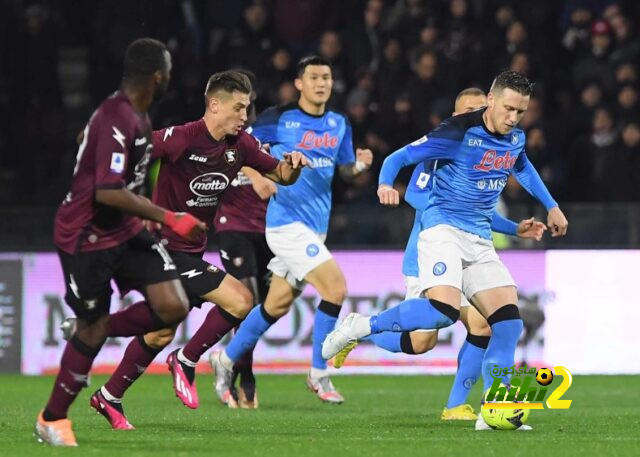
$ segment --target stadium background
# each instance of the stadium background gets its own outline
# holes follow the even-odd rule
[[[1,0],[0,9],[0,371],[39,374],[54,371],[62,349],[58,324],[71,311],[63,304],[61,275],[51,240],[53,213],[67,188],[76,152],[74,139],[95,106],[118,85],[124,48],[134,38],[151,35],[168,43],[175,61],[170,91],[152,112],[155,128],[189,121],[202,115],[202,90],[209,74],[225,68],[247,68],[258,74],[258,110],[296,98],[291,82],[297,58],[313,51],[322,54],[334,64],[334,94],[330,106],[347,112],[352,122],[355,146],[374,149],[375,167],[348,185],[335,176],[334,207],[328,241],[345,271],[350,291],[345,307],[367,313],[393,305],[404,293],[399,259],[414,216],[406,205],[392,210],[378,206],[375,193],[378,169],[386,155],[430,129],[451,112],[455,93],[471,84],[487,90],[492,76],[503,67],[519,70],[539,82],[522,125],[528,133],[527,153],[570,220],[569,236],[534,244],[496,238],[503,255],[521,288],[521,303],[527,326],[518,354],[518,361],[564,365],[577,373],[640,373],[640,360],[630,352],[638,340],[633,326],[640,316],[634,281],[640,257],[640,196],[636,177],[640,168],[639,34],[640,3],[633,1],[365,0],[105,1],[58,0],[42,1]],[[268,333],[256,356],[262,371],[303,371],[308,363],[311,307],[319,300],[308,289],[291,314]],[[452,372],[464,332],[460,324],[441,334],[438,349],[422,357],[390,356],[370,347],[360,349],[349,370],[363,372]],[[544,220],[541,208],[513,181],[504,192],[504,210],[514,220],[533,214]],[[112,342],[96,363],[105,371],[116,362],[126,342]],[[202,317],[194,313],[179,334],[185,339]],[[114,297],[113,309],[127,304]]]

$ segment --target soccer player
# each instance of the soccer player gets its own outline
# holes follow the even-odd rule
[[[282,185],[292,184],[297,179],[307,159],[299,152],[283,152],[281,161],[261,150],[259,142],[243,130],[252,89],[249,79],[243,74],[235,71],[226,71],[210,76],[205,92],[205,114],[200,120],[153,132],[154,157],[162,159],[157,185],[153,197],[154,201],[174,209],[188,212],[205,220],[213,220],[222,195],[243,165],[250,166]],[[217,304],[208,313],[203,323],[185,346],[172,352],[167,359],[176,395],[185,406],[194,409],[200,405],[195,380],[195,367],[201,355],[241,322],[253,305],[252,293],[239,281],[202,259],[207,239],[204,233],[196,239],[186,242],[176,237],[171,231],[163,229],[161,235],[175,263],[191,307],[199,307],[205,301]],[[132,340],[126,350],[122,361],[110,379],[92,396],[91,405],[108,420],[114,429],[133,429],[124,413],[121,402],[125,392],[164,347],[173,339],[176,327],[168,327],[160,331],[149,333]],[[129,314],[139,305],[135,304],[113,315]],[[112,333],[108,336],[120,336]]]
[[[206,225],[194,217],[165,210],[138,195],[144,183],[151,152],[151,127],[147,112],[154,100],[164,93],[170,80],[171,59],[164,43],[144,37],[133,42],[126,49],[121,88],[101,104],[92,115],[83,132],[70,189],[55,216],[54,236],[66,283],[65,300],[77,316],[77,331],[66,345],[51,395],[45,408],[38,416],[35,427],[37,440],[56,446],[78,446],[68,417],[68,409],[82,388],[86,386],[91,366],[108,335],[111,280],[115,279],[120,290],[137,289],[145,295],[147,301],[142,303],[137,324],[145,331],[176,325],[187,316],[188,303],[173,261],[162,245],[158,243],[143,226],[142,218],[162,223],[178,237],[197,237],[205,233]]]
[[[332,384],[328,374],[326,361],[322,358],[321,347],[324,338],[334,327],[347,291],[344,275],[324,243],[328,226],[331,201],[331,183],[336,165],[344,177],[349,179],[367,169],[373,160],[372,151],[358,149],[354,157],[350,124],[345,116],[325,108],[333,85],[330,63],[319,56],[308,56],[299,61],[295,85],[301,95],[297,103],[267,110],[259,115],[251,131],[261,142],[270,144],[272,154],[277,157],[290,148],[302,149],[310,158],[311,166],[303,170],[301,177],[295,185],[285,188],[279,187],[269,202],[266,219],[266,239],[271,250],[276,256],[268,265],[273,274],[269,290],[264,304],[253,309],[225,350],[213,353],[211,359],[216,378],[216,393],[223,402],[228,395],[233,365],[246,351],[254,347],[258,340],[281,316],[285,315],[308,281],[322,297],[314,318],[312,367],[307,378],[307,387],[324,402],[341,403],[345,400]]]
[[[470,404],[465,404],[468,394],[480,375],[482,360],[491,335],[487,320],[463,298],[461,303],[460,319],[469,333],[458,355],[458,368],[447,404],[440,417],[444,420],[476,420],[477,416]],[[407,290],[405,299],[415,298],[420,296],[417,243],[421,227],[421,215],[427,204],[432,181],[430,179],[434,164],[419,163],[416,167],[408,186],[405,198],[416,210],[415,222],[408,241],[403,259],[403,270]],[[403,352],[409,354],[421,354],[427,352],[437,344],[438,330],[416,330],[412,332],[383,332],[363,338],[390,352]],[[497,212],[492,216],[491,227],[493,231],[515,236],[540,240],[546,227],[541,223],[530,218],[517,224],[502,217]],[[480,89],[471,87],[463,90],[456,97],[453,116],[478,110],[486,106],[486,94]],[[335,356],[334,363],[335,368],[340,368],[349,353],[356,345],[348,346]]]
[[[265,219],[268,200],[276,191],[276,184],[250,167],[243,167],[225,193],[217,211],[214,223],[221,260],[225,271],[243,283],[253,294],[254,304],[263,303],[268,290],[270,276],[267,266],[273,255],[267,244],[265,236]],[[248,350],[234,365],[232,384],[226,404],[231,408],[254,409],[258,407],[258,400],[255,377],[252,370],[253,352]],[[251,94],[251,104],[249,108],[247,125],[254,124],[256,117],[254,100],[255,90]],[[239,70],[248,76],[255,88],[255,76],[247,70]],[[239,377],[239,386],[235,389],[235,381]]]
[[[330,359],[346,346],[359,338],[384,331],[411,331],[417,329],[437,329],[452,325],[458,318],[462,291],[487,320],[491,328],[491,337],[483,359],[482,371],[485,391],[492,382],[491,370],[494,365],[509,367],[514,364],[514,354],[522,328],[517,303],[516,287],[508,271],[499,259],[491,242],[490,221],[500,194],[510,174],[514,175],[528,192],[538,199],[548,211],[547,224],[553,236],[561,236],[566,233],[568,222],[524,153],[525,135],[517,126],[528,106],[533,84],[518,72],[506,71],[497,76],[492,85],[485,109],[447,119],[429,134],[391,154],[385,161],[380,174],[378,196],[383,205],[398,205],[400,195],[391,185],[401,167],[427,160],[443,161],[436,169],[430,198],[422,217],[422,231],[419,237],[418,248],[421,297],[406,300],[376,316],[368,317],[352,313],[327,337],[323,345],[323,357]],[[506,375],[502,381],[509,383]]]

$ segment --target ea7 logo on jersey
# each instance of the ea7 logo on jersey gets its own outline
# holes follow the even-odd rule
[[[286,121],[285,124],[285,128],[290,129],[296,129],[300,127],[300,122],[296,121]]]
[[[236,162],[236,158],[237,152],[235,149],[228,149],[230,150],[225,150],[224,157],[227,164],[232,165]]]

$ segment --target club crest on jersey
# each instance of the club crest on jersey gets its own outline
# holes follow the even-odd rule
[[[438,262],[434,265],[433,270],[433,274],[436,276],[440,276],[444,274],[446,272],[447,268],[445,263],[443,262]]]
[[[236,158],[237,152],[235,149],[227,149],[229,150],[225,150],[224,157],[227,164],[232,165],[236,162]]]
[[[512,133],[511,137],[511,141],[512,145],[514,145],[518,144],[518,139],[519,141],[518,134],[516,133]]]
[[[244,262],[244,258],[242,257],[234,257],[232,261],[234,266],[237,267],[241,267]]]
[[[309,150],[323,148],[335,148],[338,143],[338,136],[333,136],[326,132],[322,135],[318,135],[313,131],[307,130],[300,141],[295,147],[297,149],[302,149]]]
[[[505,156],[498,156],[496,150],[486,150],[479,163],[475,164],[472,169],[487,172],[493,170],[497,170],[501,169],[508,170],[514,167],[517,157],[517,156],[512,157],[510,151],[506,151]]]
[[[319,252],[319,248],[317,244],[309,244],[306,248],[306,254],[310,257],[315,257]]]

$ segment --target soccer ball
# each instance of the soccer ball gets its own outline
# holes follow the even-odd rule
[[[536,379],[539,384],[543,386],[547,386],[548,385],[552,382],[553,378],[553,374],[551,370],[547,368],[541,368],[537,371],[536,375]]]
[[[482,397],[481,406],[481,414],[484,420],[492,429],[499,430],[514,430],[526,423],[529,417],[530,411],[529,409],[512,408],[505,409],[491,408],[484,408],[486,397],[491,389],[488,389]],[[488,404],[508,403],[506,401],[504,402],[489,402]],[[508,392],[510,386],[506,386],[502,383],[501,386],[505,386]]]

